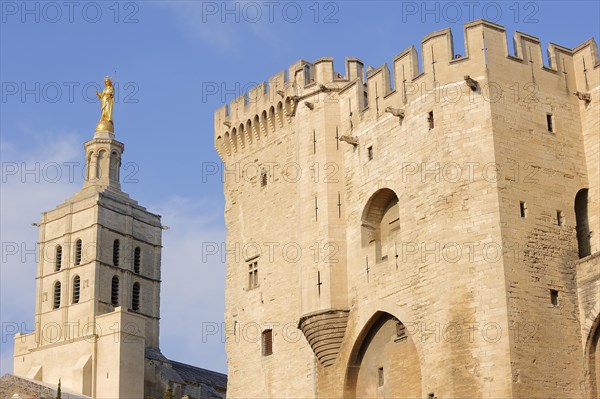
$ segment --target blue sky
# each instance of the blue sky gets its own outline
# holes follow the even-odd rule
[[[118,98],[115,107],[115,134],[125,145],[121,188],[150,210],[163,215],[163,223],[172,228],[163,233],[161,349],[171,359],[226,372],[226,360],[222,336],[205,334],[222,324],[224,303],[224,266],[220,254],[201,259],[196,254],[203,243],[223,243],[225,236],[222,184],[219,175],[203,178],[202,169],[221,162],[213,147],[213,111],[301,58],[310,61],[326,56],[334,57],[336,69],[344,74],[344,57],[357,57],[369,66],[390,65],[394,56],[435,30],[452,27],[456,52],[464,54],[463,23],[483,17],[506,27],[510,44],[515,29],[541,38],[544,48],[551,42],[572,48],[593,36],[598,42],[600,6],[596,1],[497,2],[327,1],[288,2],[110,1],[38,2],[2,1],[0,33],[0,152],[2,165],[1,220],[2,262],[0,272],[0,312],[2,330],[0,374],[12,371],[12,328],[15,324],[33,327],[36,262],[28,251],[34,249],[38,231],[30,223],[39,221],[41,212],[52,209],[82,187],[83,142],[91,138],[99,116],[99,107],[93,95],[105,75],[111,75],[117,84]]]

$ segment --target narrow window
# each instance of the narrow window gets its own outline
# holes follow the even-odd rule
[[[557,209],[556,214],[558,226],[563,226],[564,222],[564,216],[562,211],[558,210]]]
[[[258,261],[254,261],[254,262],[249,263],[249,281],[248,288],[251,289],[258,287]]]
[[[62,248],[59,244],[56,249],[55,260],[55,271],[60,271],[62,266]]]
[[[556,307],[557,305],[558,307],[558,291],[553,289],[550,289],[550,296],[551,304]]]
[[[272,355],[273,351],[272,344],[272,330],[270,329],[262,332],[262,355],[264,356],[268,356]]]
[[[434,128],[434,116],[433,111],[430,111],[427,118],[429,129],[430,130]]]
[[[82,243],[81,239],[78,239],[76,242],[75,246],[74,263],[76,265],[80,265],[81,261],[82,251]]]
[[[119,306],[119,280],[117,276],[113,276],[111,286],[111,304],[115,307]]]
[[[263,169],[261,172],[261,187],[265,187],[267,185],[268,179],[268,178],[266,170]]]
[[[383,367],[379,367],[378,370],[378,387],[383,387],[384,383],[384,371]]]
[[[546,117],[547,125],[548,132],[553,133],[554,131],[554,118],[552,114],[551,113],[547,113]]]
[[[305,64],[304,69],[304,84],[307,85],[311,83],[311,71],[309,66]]]
[[[134,273],[139,274],[140,272],[141,255],[141,251],[140,247],[136,247],[134,251]]]
[[[140,284],[137,282],[133,284],[132,293],[132,310],[135,311],[139,311],[140,307]]]
[[[398,321],[396,324],[396,332],[397,338],[402,338],[406,336],[406,328],[404,324],[402,322]]]
[[[79,303],[80,299],[80,278],[79,276],[75,276],[73,280],[73,295],[72,302],[75,304]]]
[[[591,245],[590,241],[591,233],[589,228],[588,215],[588,189],[580,189],[576,195],[574,208],[576,217],[576,227],[579,259],[589,256],[591,253]]]
[[[115,266],[119,266],[119,257],[120,247],[120,243],[118,239],[115,239],[113,243],[113,265]]]
[[[526,203],[522,201],[520,203],[520,217],[522,218],[526,218],[527,214],[527,210]]]
[[[373,158],[373,147],[371,146],[370,145],[367,149],[368,160],[372,160]]]
[[[56,282],[54,286],[53,306],[53,309],[57,309],[60,307],[61,297],[61,284],[60,282]]]

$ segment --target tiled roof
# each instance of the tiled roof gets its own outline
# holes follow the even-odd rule
[[[193,366],[174,361],[171,361],[172,367],[181,377],[184,381],[189,382],[208,385],[219,389],[226,390],[227,384],[227,375]]]

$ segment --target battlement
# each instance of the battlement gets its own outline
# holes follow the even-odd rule
[[[448,28],[430,33],[421,40],[421,70],[417,51],[413,45],[394,57],[391,73],[386,64],[374,69],[365,70],[363,62],[355,58],[346,58],[344,75],[335,71],[333,58],[321,58],[312,63],[300,60],[243,95],[216,110],[214,121],[216,149],[222,157],[240,151],[250,144],[292,123],[300,103],[313,98],[306,106],[313,107],[323,93],[334,92],[326,97],[331,100],[336,94],[349,117],[342,121],[342,128],[345,132],[353,126],[352,118],[359,118],[361,113],[375,112],[382,115],[388,107],[400,108],[415,98],[424,94],[423,90],[413,90],[417,85],[431,91],[450,83],[464,82],[466,74],[476,80],[488,78],[487,72],[508,62],[523,65],[523,73],[531,74],[534,69],[567,81],[568,85],[574,91],[585,93],[598,85],[598,73],[585,75],[586,71],[596,70],[600,67],[597,46],[593,38],[573,49],[550,43],[547,50],[549,65],[544,65],[540,38],[516,31],[513,37],[515,54],[511,55],[508,47],[506,31],[503,26],[484,20],[477,20],[464,25],[465,55],[455,54],[452,31]]]

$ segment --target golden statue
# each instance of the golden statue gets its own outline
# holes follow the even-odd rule
[[[104,81],[105,87],[101,94],[97,91],[95,92],[100,100],[101,110],[101,117],[100,121],[97,126],[96,130],[105,130],[114,131],[113,118],[114,94],[114,87],[112,82],[109,77],[105,77]]]

